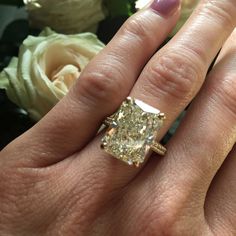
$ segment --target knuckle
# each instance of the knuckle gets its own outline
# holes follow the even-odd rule
[[[225,27],[230,28],[235,27],[236,22],[235,15],[236,11],[236,7],[235,3],[232,2],[234,1],[221,1],[209,0],[205,0],[203,5],[203,9],[201,9],[201,14],[204,14],[207,18],[212,17],[213,20],[214,18],[214,21],[218,21],[222,22],[221,25],[223,24]]]
[[[176,197],[170,197],[169,199],[165,199],[161,206],[160,205],[160,201],[158,201],[158,205],[155,204],[151,207],[154,209],[150,210],[151,214],[150,212],[149,218],[147,218],[149,222],[148,224],[149,230],[154,234],[149,234],[152,235],[160,235],[154,232],[161,232],[160,236],[161,235],[172,236],[192,235],[191,233],[196,232],[194,233],[200,232],[200,228],[195,228],[193,224],[194,221],[192,221],[190,215],[192,214],[189,212],[190,213],[186,212],[191,210],[189,209],[185,209],[186,207],[185,205],[187,200],[186,199],[185,203],[179,203],[181,202],[172,199]],[[182,229],[180,232],[180,227],[182,227]],[[185,225],[185,227],[181,226]]]
[[[178,231],[176,230],[178,222],[178,217],[176,212],[175,209],[165,206],[165,208],[162,207],[160,210],[160,206],[153,206],[153,204],[151,209],[150,207],[144,215],[144,219],[141,221],[146,222],[148,218],[148,222],[145,225],[144,229],[140,230],[146,234],[144,235],[160,235],[156,233],[159,232],[161,236],[162,235],[166,235],[170,236],[174,235],[178,235]]]
[[[134,38],[139,41],[144,42],[148,40],[150,40],[150,33],[148,30],[147,24],[149,24],[146,19],[142,16],[139,15],[139,17],[134,16],[127,20],[123,26],[122,29],[122,33],[127,36],[130,37]]]
[[[200,69],[196,62],[193,60],[180,54],[175,53],[171,52],[161,56],[158,60],[151,64],[148,73],[147,77],[148,83],[148,90],[155,95],[158,93],[165,95],[171,96],[180,100],[184,99],[188,99],[195,91],[197,86],[203,77]]]
[[[102,69],[97,69],[90,70],[84,73],[80,80],[78,84],[78,88],[80,96],[80,100],[82,98],[86,99],[86,102],[93,103],[97,106],[97,102],[103,102],[108,103],[112,100],[113,103],[119,102],[122,90],[124,92],[124,80],[125,76],[119,66],[112,66],[107,64],[102,66]]]
[[[158,185],[158,188],[156,185],[149,193],[150,199],[152,203],[151,205],[144,202],[143,206],[145,210],[142,213],[140,218],[142,222],[140,230],[142,232],[146,232],[141,235],[178,235],[176,229],[180,222],[179,216],[183,214],[183,207],[184,209],[183,202],[185,197],[184,194],[180,194],[180,190],[175,189],[174,193],[173,191],[168,191],[167,186],[162,186]],[[157,192],[159,193],[157,198]],[[160,193],[160,188],[162,189]],[[156,233],[159,232],[159,234]]]

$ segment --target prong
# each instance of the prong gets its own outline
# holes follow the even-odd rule
[[[113,120],[110,124],[111,127],[113,128],[117,128],[118,126],[118,124]]]
[[[129,166],[131,166],[135,164],[130,160],[127,162]]]
[[[107,145],[104,141],[100,146],[103,151]]]
[[[141,163],[136,162],[134,163],[135,167],[139,168],[140,164]]]
[[[132,97],[127,97],[126,100],[127,102],[132,104],[134,100],[133,99]]]
[[[160,113],[158,116],[159,119],[164,120],[166,119],[166,117],[164,113]]]

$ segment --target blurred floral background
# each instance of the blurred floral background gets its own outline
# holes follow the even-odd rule
[[[66,94],[75,81],[79,78],[81,72],[95,55],[104,48],[127,18],[146,5],[151,1],[149,0],[46,0],[0,0],[0,112],[0,150],[11,141],[20,135],[31,127],[38,121]],[[176,28],[169,37],[167,41],[174,35],[188,18],[199,0],[182,0],[182,12],[181,17]],[[166,136],[164,142],[169,139],[174,132],[178,124],[178,120]]]

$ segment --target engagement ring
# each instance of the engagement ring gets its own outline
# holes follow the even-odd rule
[[[165,119],[165,115],[155,108],[137,99],[132,98],[128,97],[122,104],[118,111],[111,116],[106,119],[104,123],[107,127],[106,133],[102,140],[101,148],[106,152],[116,158],[130,165],[138,166],[143,163],[152,150],[153,151],[160,155],[165,155],[166,151],[167,151],[165,147],[155,141],[157,137],[159,131],[162,126]]]

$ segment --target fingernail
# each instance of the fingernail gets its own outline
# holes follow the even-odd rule
[[[180,0],[154,0],[152,4],[150,6],[153,10],[157,12],[161,15],[166,16],[168,16],[172,14],[179,8],[180,4]]]

